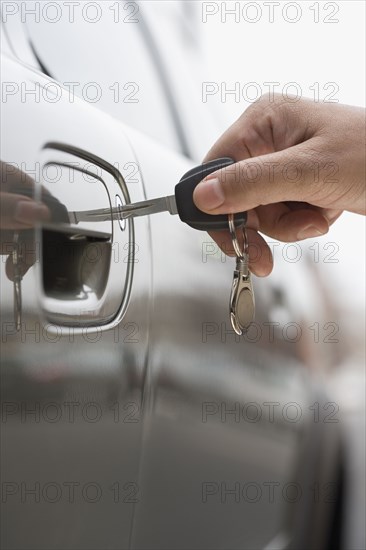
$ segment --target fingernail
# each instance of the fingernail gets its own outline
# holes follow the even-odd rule
[[[44,221],[48,220],[50,216],[49,209],[45,205],[32,201],[19,201],[15,209],[14,216],[14,220],[21,223],[28,224],[32,224],[39,221]]]
[[[335,214],[329,215],[327,213],[323,213],[323,215],[327,221],[329,223],[327,224],[332,224],[333,222],[339,218],[342,213],[342,211],[338,211],[340,212],[336,212]]]
[[[317,227],[313,226],[309,226],[298,232],[297,238],[299,240],[303,240],[309,238],[317,237],[325,234],[326,232],[319,230]]]
[[[225,200],[225,196],[223,192],[220,180],[217,178],[208,178],[199,183],[195,189],[194,194],[194,200],[198,208],[206,210],[212,210],[222,205]]]

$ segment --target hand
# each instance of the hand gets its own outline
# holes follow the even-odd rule
[[[22,252],[19,268],[22,277],[35,262],[35,255],[33,239],[34,235],[31,229],[35,226],[37,222],[49,220],[50,214],[49,209],[43,203],[39,203],[22,193],[33,193],[34,183],[32,179],[26,174],[12,165],[0,161],[1,176],[0,185],[0,226],[1,232],[0,247],[0,253],[9,255],[6,261],[6,273],[9,279],[13,281],[14,275],[11,251],[14,235],[14,231],[19,231],[20,234],[19,245]]]
[[[268,275],[272,269],[273,261],[269,248],[258,231],[281,241],[292,242],[326,234],[330,226],[344,210],[365,215],[365,109],[343,105],[315,103],[304,99],[296,102],[290,98],[285,99],[280,95],[266,95],[252,105],[241,116],[219,139],[206,156],[205,161],[224,156],[234,157],[235,164],[210,175],[197,186],[194,193],[194,200],[198,208],[212,214],[221,214],[248,211],[247,231],[249,243],[250,269],[259,276]],[[219,231],[211,235],[224,251],[233,256],[231,240],[227,231]]]

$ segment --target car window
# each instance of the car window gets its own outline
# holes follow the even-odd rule
[[[133,2],[104,2],[74,2],[58,3],[27,2],[27,11],[23,16],[31,46],[44,71],[63,84],[70,93],[70,102],[75,94],[125,123],[151,136],[170,148],[181,151],[181,146],[164,88],[154,62],[153,56],[144,39],[144,23],[137,4]]]

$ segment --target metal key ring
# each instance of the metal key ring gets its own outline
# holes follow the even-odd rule
[[[237,238],[235,225],[234,220],[234,214],[228,214],[228,224],[234,250],[237,258],[243,260],[244,256],[248,254],[248,241],[245,226],[242,226],[243,244],[243,248],[241,251],[239,243]]]
[[[13,283],[14,305],[14,320],[17,332],[21,329],[22,301],[22,297],[21,284],[22,276],[20,272],[20,262],[22,261],[23,257],[19,242],[20,236],[19,232],[15,230],[13,238],[13,243],[12,260],[14,273],[13,276]]]

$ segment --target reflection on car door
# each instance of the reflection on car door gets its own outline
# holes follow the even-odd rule
[[[57,103],[47,101],[42,94],[39,102],[22,102],[20,94],[7,97],[2,112],[2,130],[7,139],[2,145],[2,159],[6,164],[2,176],[4,186],[13,173],[24,174],[34,183],[34,192],[51,208],[52,217],[49,223],[26,237],[19,231],[23,255],[35,254],[35,261],[22,280],[22,318],[20,330],[15,329],[13,313],[13,284],[5,274],[5,260],[12,248],[13,231],[7,232],[7,250],[1,267],[2,365],[2,479],[3,483],[2,526],[3,545],[7,548],[124,548],[128,546],[134,507],[141,497],[138,476],[141,437],[142,391],[147,359],[147,342],[151,284],[151,258],[147,220],[141,220],[137,227],[131,222],[125,226],[120,221],[72,225],[68,219],[68,211],[113,206],[117,196],[123,201],[144,199],[143,186],[134,155],[120,126],[79,100],[71,102],[65,94]],[[38,85],[41,91],[46,81],[41,75],[7,58],[2,59],[3,78],[18,85]],[[24,189],[24,177],[18,176],[8,190],[29,196],[29,189]]]

